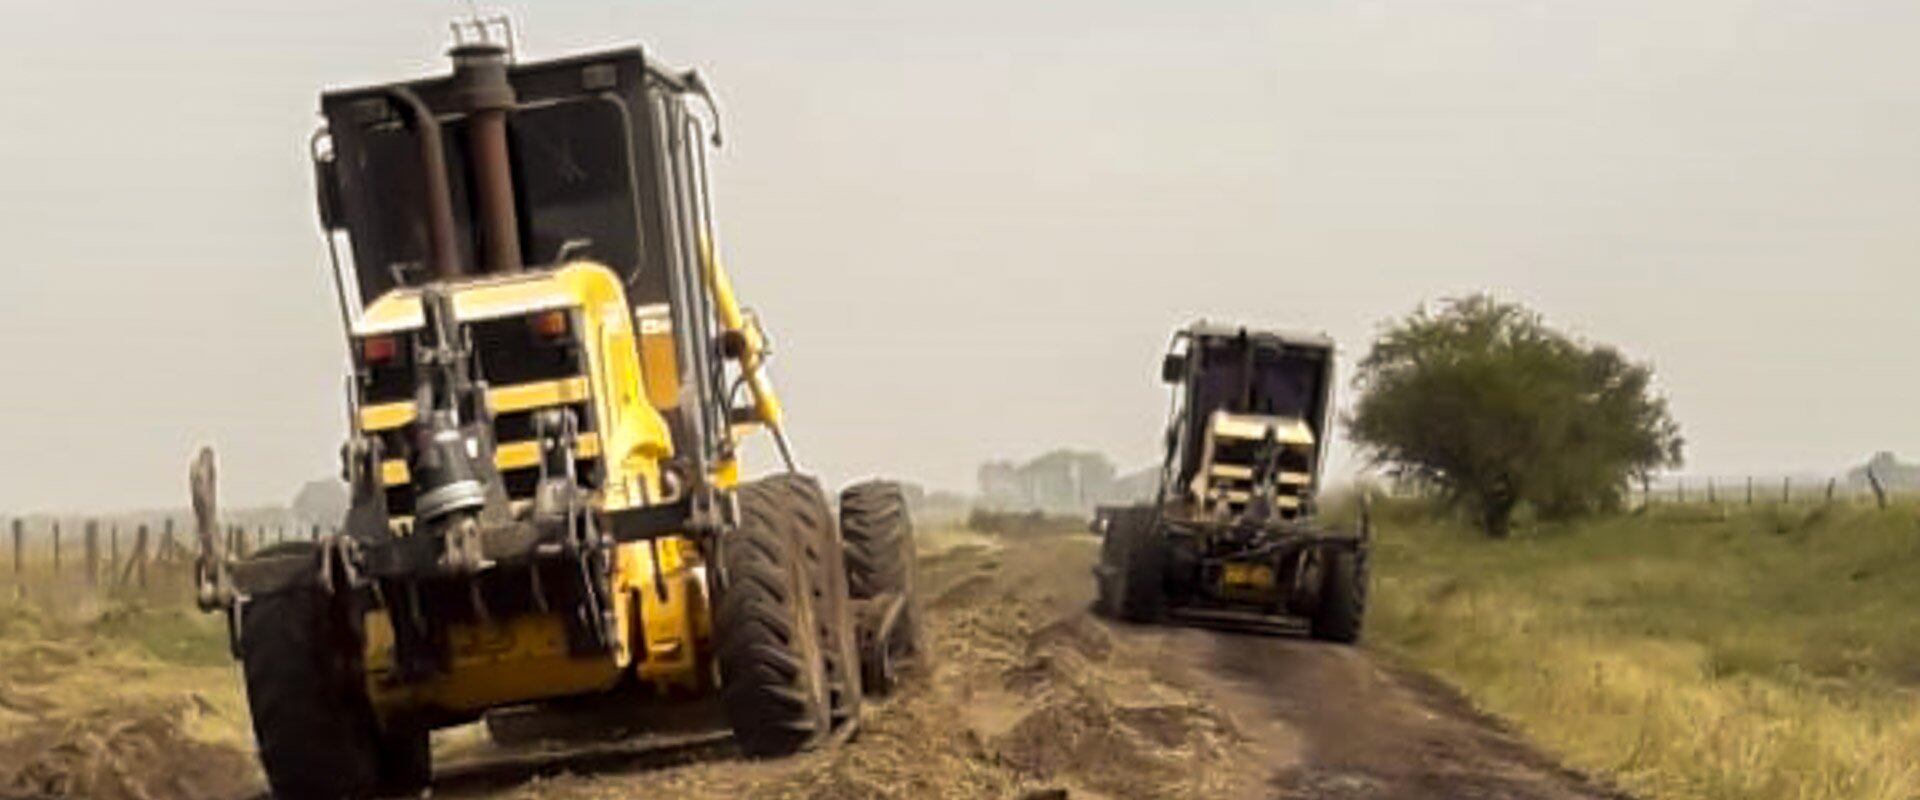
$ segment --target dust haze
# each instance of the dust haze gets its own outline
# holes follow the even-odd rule
[[[953,3],[908,9],[876,3],[512,4],[531,57],[640,40],[670,63],[700,66],[718,89],[729,138],[714,167],[723,249],[745,293],[759,299],[778,348],[775,365],[805,464],[834,481],[907,465],[935,487],[969,488],[978,462],[1066,445],[1106,450],[1128,467],[1152,459],[1165,400],[1154,388],[1156,356],[1173,326],[1201,313],[1328,330],[1357,358],[1375,322],[1439,295],[1491,289],[1653,362],[1691,441],[1689,471],[1728,474],[1838,468],[1920,436],[1906,358],[1920,194],[1920,79],[1906,62],[1920,7],[1886,0],[1831,5],[1779,0],[1626,2],[1252,3]],[[9,244],[0,328],[9,348],[0,441],[21,457],[0,490],[6,510],[178,505],[184,463],[195,444],[217,442],[235,502],[282,502],[305,480],[334,470],[343,421],[343,345],[313,214],[305,151],[319,88],[440,71],[436,42],[462,3],[164,3],[16,0],[0,37],[0,237]]]

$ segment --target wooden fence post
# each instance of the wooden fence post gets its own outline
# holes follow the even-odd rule
[[[1754,497],[1753,479],[1750,475],[1746,480],[1746,504],[1749,506],[1753,505]]]
[[[1791,477],[1784,477],[1782,487],[1782,504],[1791,504]]]
[[[147,525],[142,524],[137,527],[134,546],[124,567],[119,571],[117,582],[121,587],[135,581],[139,587],[144,589],[147,585],[147,563],[149,559],[149,530]]]
[[[1830,478],[1826,486],[1825,497],[1825,501],[1829,504],[1833,502],[1837,480],[1837,478]]]
[[[1707,502],[1711,505],[1717,504],[1716,487],[1714,480],[1710,477],[1707,481]]]
[[[99,572],[99,559],[100,555],[99,540],[99,525],[97,520],[86,520],[84,528],[84,555],[85,581],[89,587],[96,584]]]
[[[120,540],[118,530],[118,523],[113,523],[110,528],[109,544],[108,575],[117,574],[120,564]]]
[[[1873,469],[1869,466],[1867,473],[1869,484],[1875,496],[1877,507],[1883,511],[1887,508],[1888,502],[1887,494],[1884,486]]]
[[[24,520],[16,518],[12,522],[13,559],[14,573],[17,578],[23,574],[24,563]]]
[[[88,587],[96,584],[99,568],[99,526],[97,520],[88,519],[84,524],[83,553],[85,574],[84,579]]]
[[[53,570],[57,575],[60,570],[62,565],[62,537],[59,521],[53,521],[51,530],[53,550],[52,556]]]

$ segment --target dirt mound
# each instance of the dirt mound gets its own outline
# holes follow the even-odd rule
[[[184,702],[165,707],[95,711],[77,718],[43,719],[25,726],[23,732],[0,744],[0,798],[14,799],[95,798],[105,800],[187,800],[241,796],[251,788],[252,760],[236,749],[207,744],[186,735],[184,728],[190,716],[201,712],[194,703]]]
[[[242,704],[225,668],[186,668],[175,662],[155,658],[149,642],[174,642],[181,625],[164,624],[175,618],[199,622],[182,612],[103,606],[105,613],[14,602],[0,605],[0,800],[99,798],[103,800],[215,800],[245,796],[257,789],[257,772],[247,751]]]
[[[1242,739],[1229,720],[1180,688],[1157,681],[1146,671],[1126,666],[1137,659],[1115,659],[1118,644],[1105,625],[1080,611],[1036,627],[1025,634],[1025,660],[1004,672],[1003,687],[1017,696],[1014,702],[1021,709],[988,744],[998,763],[1033,781],[1065,783],[1113,798],[1149,798],[1205,795],[1220,787],[1207,785],[1208,765],[1233,757]]]
[[[1126,652],[1105,622],[1095,619],[1062,583],[1082,580],[1081,572],[1061,573],[1042,560],[1017,562],[979,553],[971,565],[943,564],[946,581],[935,593],[934,641],[939,660],[926,684],[874,718],[874,725],[819,780],[811,797],[1005,797],[1048,796],[1142,798],[1216,796],[1212,766],[1238,756],[1243,742],[1229,721],[1180,687],[1160,680],[1146,667],[1152,654]],[[1058,548],[1085,546],[1062,540]]]
[[[747,766],[779,771],[742,783],[740,765],[711,765],[678,773],[669,779],[683,796],[818,800],[902,798],[996,799],[1055,798],[1130,800],[1223,796],[1214,782],[1225,759],[1245,757],[1233,726],[1184,689],[1161,680],[1146,666],[1152,654],[1128,652],[1105,623],[1086,614],[1085,570],[1061,570],[1058,565],[1083,559],[1090,543],[1060,536],[1022,542],[1031,557],[1007,558],[1002,548],[961,543],[921,559],[922,586],[929,600],[928,630],[933,657],[899,696],[876,702],[855,743],[786,762]],[[554,790],[538,796],[570,799],[602,796]],[[635,789],[658,778],[639,778]]]
[[[1028,653],[1040,655],[1053,648],[1067,648],[1092,661],[1099,662],[1107,661],[1112,654],[1115,646],[1112,634],[1105,626],[1085,614],[1074,614],[1045,625],[1032,632],[1028,638]]]

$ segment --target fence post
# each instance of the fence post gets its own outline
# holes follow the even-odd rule
[[[108,570],[109,575],[117,574],[120,561],[120,539],[118,533],[118,523],[113,523],[110,528]]]
[[[1826,486],[1825,499],[1827,503],[1831,503],[1834,497],[1837,478],[1830,478]]]
[[[144,589],[147,585],[147,566],[150,556],[149,527],[145,524],[140,524],[137,529],[134,547],[123,570],[118,572],[118,583],[123,586],[136,580],[139,587]]]
[[[169,516],[163,519],[161,539],[158,551],[162,559],[172,558],[174,552],[175,545],[174,530],[174,519]]]
[[[99,566],[99,528],[98,521],[90,519],[85,522],[84,529],[84,557],[85,581],[88,586],[94,586],[97,581]]]
[[[1746,504],[1749,506],[1753,505],[1754,499],[1754,488],[1753,479],[1750,475],[1746,480]]]
[[[52,560],[54,573],[58,574],[62,565],[62,536],[59,522],[57,520],[52,523],[52,533],[53,556]]]
[[[1888,503],[1887,493],[1884,486],[1873,469],[1869,467],[1867,471],[1867,477],[1876,501],[1877,507],[1882,510],[1886,510]]]
[[[1707,479],[1707,502],[1711,505],[1717,504],[1716,487],[1713,478]]]
[[[1782,504],[1791,504],[1791,478],[1786,476],[1783,480]]]
[[[17,518],[11,522],[13,549],[13,561],[14,573],[17,578],[23,575],[24,561],[24,520]]]

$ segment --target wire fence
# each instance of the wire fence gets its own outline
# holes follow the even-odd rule
[[[106,589],[148,586],[151,572],[190,565],[197,547],[191,528],[182,518],[168,516],[145,520],[58,517],[16,517],[6,521],[6,559],[0,567],[0,582],[11,582],[17,587],[50,582],[67,587],[75,583],[86,588]],[[316,541],[329,530],[318,525],[239,523],[223,526],[228,552],[243,557],[262,548],[290,541]]]
[[[1890,504],[1894,491],[1876,481],[1863,483],[1839,478],[1783,477],[1676,477],[1664,478],[1660,483],[1644,482],[1633,488],[1632,499],[1636,506],[1671,504],[1743,505],[1790,504],[1873,503],[1883,508]]]

